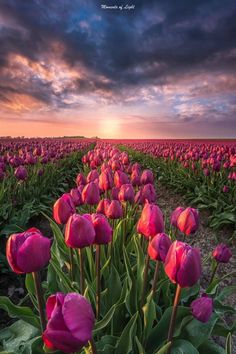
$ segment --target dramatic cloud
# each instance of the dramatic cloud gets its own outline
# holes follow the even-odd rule
[[[201,136],[204,129],[204,136],[235,137],[234,125],[236,117],[236,79],[235,75],[236,63],[236,4],[234,0],[219,1],[215,0],[188,0],[133,1],[135,9],[123,10],[102,9],[100,4],[113,5],[126,5],[121,1],[76,0],[72,1],[56,0],[0,0],[0,118],[1,134],[26,135],[69,134],[81,134],[117,137],[162,137]],[[31,124],[32,129],[30,134],[30,127],[25,124]]]

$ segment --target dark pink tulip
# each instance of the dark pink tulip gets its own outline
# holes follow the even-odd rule
[[[210,174],[210,170],[208,168],[204,168],[203,170],[203,174],[206,176],[209,176]]]
[[[191,308],[192,314],[195,318],[201,322],[205,323],[208,322],[212,314],[213,310],[213,299],[210,297],[206,295],[201,296],[203,297],[198,298],[193,301],[192,302],[190,306]]]
[[[117,187],[113,187],[111,191],[111,198],[114,200],[118,200],[119,190],[121,190]]]
[[[181,288],[190,287],[194,285],[199,279],[201,275],[201,264],[200,253],[198,249],[194,248],[183,242],[178,241],[174,241],[170,247],[166,257],[165,264],[165,271],[167,275],[173,283],[177,283]]]
[[[75,248],[83,248],[89,246],[93,244],[95,239],[95,231],[93,226],[89,220],[85,217],[77,214],[73,214],[69,219],[66,225],[65,232],[65,242],[68,247]]]
[[[24,166],[21,166],[17,167],[14,173],[15,177],[19,180],[26,180],[28,176],[28,174],[27,170]]]
[[[131,182],[133,186],[140,186],[141,184],[141,176],[139,171],[135,170],[134,170],[131,175]]]
[[[97,207],[96,212],[98,213],[102,213],[100,214],[106,215],[106,211],[110,204],[110,200],[108,199],[101,199]]]
[[[114,177],[114,183],[116,187],[120,188],[123,184],[127,184],[129,183],[129,179],[126,173],[119,170],[115,172]]]
[[[146,169],[146,170],[143,171],[141,177],[141,183],[144,184],[151,183],[152,185],[154,181],[154,177],[153,174],[151,170]]]
[[[55,203],[53,207],[53,217],[55,221],[59,224],[65,224],[71,215],[75,213],[75,208],[71,195],[68,193],[64,194],[55,202]]]
[[[135,162],[132,166],[132,172],[136,170],[138,172],[141,174],[141,168],[140,164],[136,162],[136,164]]]
[[[226,245],[222,243],[218,245],[217,245],[212,254],[213,258],[219,263],[228,263],[231,257],[232,257],[232,253],[229,247]]]
[[[85,176],[81,173],[79,173],[76,178],[76,182],[77,186],[84,185],[86,185],[86,180]]]
[[[122,170],[122,165],[120,161],[119,160],[116,160],[112,161],[111,167],[113,171]]]
[[[79,189],[77,188],[73,188],[72,190],[71,188],[70,194],[72,198],[72,200],[75,206],[79,206],[79,205],[83,204],[81,193]]]
[[[177,220],[180,214],[184,211],[184,207],[178,206],[180,207],[178,207],[172,212],[171,217],[170,224],[173,226],[177,227]]]
[[[89,182],[84,188],[82,192],[82,199],[85,204],[92,205],[98,204],[98,203],[100,199],[100,193],[99,189],[98,184],[94,182]]]
[[[156,192],[153,184],[149,183],[148,183],[144,185],[141,190],[141,201],[142,205],[147,199],[150,203],[155,203],[157,199]]]
[[[151,259],[158,261],[165,262],[166,256],[169,249],[171,245],[171,240],[169,236],[167,234],[163,233],[159,233],[151,240],[148,246],[148,253]]]
[[[94,244],[105,244],[109,243],[112,239],[112,229],[107,219],[104,215],[95,213],[91,215],[93,225],[95,230],[95,235],[96,233]]]
[[[97,170],[93,169],[95,170],[90,171],[88,175],[87,176],[87,183],[93,182],[99,178],[99,174]]]
[[[113,186],[113,177],[109,170],[106,170],[102,172],[99,177],[99,187],[102,191],[106,191],[110,190]]]
[[[117,200],[112,200],[110,204],[106,209],[106,216],[110,219],[117,219],[122,218],[123,214],[122,206],[120,202]]]
[[[131,184],[123,184],[120,188],[119,194],[118,195],[119,201],[123,202],[127,202],[133,203],[134,199],[134,195],[135,195],[133,187]]]
[[[161,233],[164,231],[164,224],[163,215],[160,209],[157,205],[146,202],[137,225],[137,232],[143,234],[148,240],[150,236],[151,237],[153,238],[156,234]]]
[[[177,225],[178,229],[186,235],[188,235],[192,234],[198,230],[199,224],[199,213],[197,209],[192,208],[188,207],[183,211],[180,214],[177,220]]]
[[[229,187],[226,185],[224,185],[222,190],[224,194],[225,193],[228,193],[229,191]]]
[[[31,228],[26,231],[22,233],[12,234],[9,238],[7,242],[6,249],[6,255],[10,266],[15,273],[19,274],[30,273],[39,271],[48,264],[51,257],[50,250],[51,245],[51,241],[47,238],[43,236],[39,230],[35,228]]]
[[[79,351],[85,346],[92,337],[92,332],[95,322],[95,318],[92,307],[86,298],[76,293],[70,293],[66,294],[60,293],[56,293],[55,295],[51,295],[47,300],[46,309],[48,321],[46,329],[44,332],[42,337],[44,342],[47,347],[54,350],[57,349],[67,353],[73,353]]]

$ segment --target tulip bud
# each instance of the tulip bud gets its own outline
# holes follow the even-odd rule
[[[208,322],[212,314],[213,310],[213,299],[206,295],[202,295],[202,297],[198,298],[192,302],[190,306],[191,308],[192,314],[195,318],[201,322],[205,323]]]
[[[171,245],[171,240],[168,235],[167,235],[164,233],[159,233],[151,240],[148,246],[148,253],[151,259],[158,261],[160,261],[165,262],[166,256]]]
[[[140,171],[134,170],[131,175],[131,182],[133,186],[140,186],[141,182],[141,176],[139,172]]]
[[[226,185],[224,185],[222,190],[224,194],[225,193],[228,193],[229,191],[229,187]]]
[[[30,273],[40,271],[43,267],[47,265],[51,257],[50,250],[51,245],[51,241],[47,238],[43,236],[39,230],[35,228],[31,228],[26,231],[22,233],[12,234],[9,238],[7,242],[6,249],[6,254],[8,262],[13,271],[18,274]]]
[[[174,241],[170,247],[166,257],[165,264],[165,271],[167,275],[173,283],[177,283],[181,288],[190,287],[194,285],[199,279],[201,275],[201,264],[200,253],[198,249],[194,248],[183,242],[179,241]]]
[[[55,202],[55,203],[53,207],[53,217],[55,221],[59,224],[65,224],[71,215],[75,213],[75,207],[73,203],[71,195],[68,193],[64,194]]]
[[[53,350],[57,349],[67,353],[74,353],[81,350],[83,346],[85,346],[92,337],[92,332],[95,322],[95,318],[92,307],[86,298],[76,293],[70,293],[66,294],[60,293],[56,293],[55,295],[51,295],[47,300],[46,309],[48,321],[46,330],[44,332],[42,337],[45,344],[48,348]]]
[[[213,258],[219,263],[228,263],[231,257],[232,257],[232,253],[229,247],[226,245],[222,243],[218,245],[217,246],[214,250],[212,254]]]
[[[65,242],[68,247],[75,248],[83,248],[92,245],[95,239],[95,231],[93,226],[89,220],[85,217],[77,214],[73,214],[69,219],[66,225],[65,232]]]
[[[98,204],[98,203],[100,199],[100,194],[98,185],[94,182],[89,182],[84,188],[82,192],[82,199],[85,204],[92,205]]]
[[[119,190],[121,190],[117,187],[113,187],[111,191],[111,198],[114,200],[118,200]]]
[[[92,221],[95,231],[95,239],[94,244],[106,244],[110,242],[112,238],[112,229],[107,219],[104,215],[95,213],[91,215]]]
[[[123,214],[122,206],[120,202],[117,200],[112,200],[110,204],[106,209],[106,216],[111,219],[117,219],[122,218]]]
[[[148,183],[144,185],[141,190],[141,203],[143,204],[145,201],[146,200],[151,203],[155,203],[157,198],[155,189],[153,185],[154,184]]]
[[[177,226],[181,232],[182,232],[186,235],[189,235],[197,231],[197,230],[199,226],[199,213],[197,209],[192,208],[188,207],[182,212],[180,214],[177,220]]]
[[[171,215],[171,219],[170,221],[171,225],[177,227],[177,220],[180,214],[184,211],[184,207],[178,206],[180,207],[178,207],[173,211]]]
[[[87,183],[94,182],[95,180],[99,178],[99,174],[97,170],[93,169],[95,170],[90,171],[87,177]]]
[[[24,166],[21,166],[17,167],[14,173],[15,177],[19,180],[23,180],[22,181],[27,179],[28,175],[28,173],[25,167]]]
[[[144,184],[151,183],[152,185],[154,181],[154,177],[153,174],[151,170],[145,169],[147,170],[144,170],[141,176],[141,183]]]
[[[123,184],[120,188],[120,190],[118,196],[118,197],[121,202],[125,202],[130,201],[128,202],[133,203],[134,199],[134,190],[132,185],[130,184]]]
[[[150,237],[154,237],[156,234],[161,233],[164,231],[164,224],[163,215],[160,209],[157,205],[146,202],[146,203],[142,211],[141,216],[138,222],[137,227],[137,231],[142,234],[148,239]]]

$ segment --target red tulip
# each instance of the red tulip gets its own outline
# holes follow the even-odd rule
[[[99,187],[102,191],[106,191],[110,190],[113,186],[113,179],[112,174],[108,171],[110,170],[106,170],[102,172],[99,177]]]
[[[15,273],[19,274],[30,273],[39,271],[48,264],[51,257],[50,250],[51,245],[51,241],[47,238],[43,236],[39,230],[35,228],[31,228],[26,231],[22,233],[12,234],[9,238],[7,242],[6,249],[6,255],[10,266]]]
[[[145,169],[147,170],[144,170],[141,176],[141,183],[144,184],[151,183],[152,185],[154,181],[154,177],[153,174],[151,170]]]
[[[58,224],[65,224],[71,215],[75,213],[75,208],[71,195],[68,193],[64,194],[55,202],[55,203],[53,207],[53,216],[55,220]]]
[[[122,206],[120,202],[117,200],[112,200],[110,204],[106,209],[106,214],[105,214],[108,218],[113,219],[117,219],[122,218],[123,214]]]
[[[110,200],[105,198],[106,199],[101,199],[97,207],[96,212],[98,213],[102,213],[100,214],[106,215],[106,211],[110,204]]]
[[[129,183],[129,179],[127,175],[123,172],[119,170],[117,170],[114,175],[114,183],[116,187],[120,188],[123,184],[127,184]]]
[[[95,170],[90,171],[87,177],[87,183],[94,182],[95,180],[99,178],[99,174],[97,170],[93,169]]]
[[[177,220],[180,214],[184,211],[184,207],[178,206],[180,207],[178,207],[172,212],[171,217],[170,224],[173,226],[177,227]]]
[[[85,176],[81,173],[79,173],[76,178],[76,182],[77,186],[84,185],[86,185],[86,180]]]
[[[70,194],[72,198],[72,200],[75,206],[79,206],[79,205],[83,204],[81,193],[79,189],[80,188],[73,188],[72,190],[71,188]]]
[[[119,190],[121,190],[117,187],[113,187],[111,191],[111,198],[114,200],[118,200]]]
[[[118,197],[121,202],[125,202],[130,201],[128,202],[133,203],[134,199],[134,190],[132,185],[130,184],[123,184],[120,188],[120,190],[118,196]]]
[[[228,263],[230,258],[232,257],[232,253],[229,247],[226,245],[222,243],[218,245],[217,246],[214,250],[212,254],[214,259],[219,263]]]
[[[70,293],[66,294],[60,293],[56,293],[55,295],[51,295],[47,300],[46,309],[48,321],[46,330],[44,331],[42,339],[47,347],[54,350],[57,349],[67,353],[73,353],[79,351],[84,346],[85,346],[92,337],[92,331],[94,326],[95,318],[91,305],[86,299],[86,298],[76,293]]]
[[[178,241],[174,241],[170,247],[166,257],[165,264],[165,271],[168,276],[173,283],[177,283],[181,288],[190,287],[194,285],[199,279],[201,275],[201,264],[200,253],[198,249],[194,248],[183,242]]]

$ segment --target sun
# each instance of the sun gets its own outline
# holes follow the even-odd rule
[[[100,121],[100,128],[99,126],[100,136],[103,138],[114,138],[119,136],[120,128],[120,123],[118,119],[110,118],[105,118]]]

